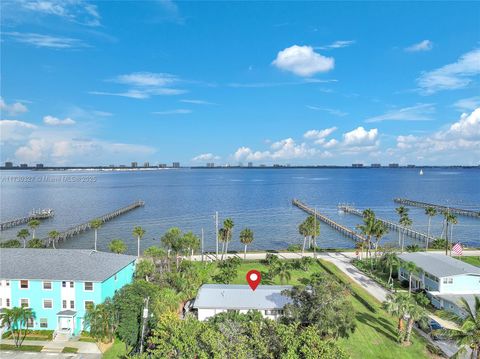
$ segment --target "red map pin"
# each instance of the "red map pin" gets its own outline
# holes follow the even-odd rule
[[[261,281],[261,274],[259,271],[255,270],[251,270],[247,273],[246,278],[246,279],[249,285],[254,292],[256,288],[257,288]]]

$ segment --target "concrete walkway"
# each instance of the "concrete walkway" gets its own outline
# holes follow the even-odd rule
[[[39,341],[25,340],[22,345],[31,345],[42,346],[44,347],[42,351],[46,352],[55,353],[59,353],[65,347],[71,347],[78,348],[78,354],[92,354],[101,355],[101,352],[96,344],[97,343],[85,342],[81,342],[77,340],[73,339],[72,340],[60,342],[48,341]],[[0,342],[2,344],[10,344],[14,345],[14,340],[8,339],[2,339]]]

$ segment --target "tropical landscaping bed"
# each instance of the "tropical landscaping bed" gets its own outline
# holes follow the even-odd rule
[[[43,348],[43,346],[31,345],[23,345],[19,347],[14,346],[16,345],[10,344],[2,344],[4,343],[0,344],[0,350],[6,350],[19,351],[36,352],[40,352]]]
[[[47,341],[52,340],[53,336],[53,330],[28,330],[26,335],[25,340],[40,341]],[[6,331],[8,332],[3,333],[2,338],[3,339],[12,339],[12,334],[10,331]]]

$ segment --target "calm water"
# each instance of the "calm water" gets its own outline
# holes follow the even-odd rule
[[[235,238],[229,247],[240,250],[238,235],[241,229],[248,226],[256,233],[251,249],[280,249],[303,240],[297,232],[298,224],[305,218],[305,214],[290,204],[293,197],[316,207],[318,211],[351,228],[360,223],[360,218],[353,215],[339,213],[336,206],[340,203],[350,203],[361,209],[372,208],[378,217],[396,220],[394,197],[404,197],[416,200],[480,210],[480,169],[426,169],[424,176],[418,176],[419,169],[230,169],[198,170],[181,169],[175,170],[110,172],[34,171],[1,171],[1,221],[18,216],[24,216],[33,208],[54,208],[55,218],[43,222],[37,231],[37,237],[44,237],[51,229],[62,230],[128,204],[138,199],[144,200],[146,205],[104,224],[99,231],[99,248],[104,250],[112,239],[119,238],[128,242],[130,254],[135,252],[136,244],[131,232],[134,225],[140,225],[147,230],[142,245],[142,249],[157,243],[167,228],[174,226],[200,234],[203,227],[205,234],[205,248],[211,250],[215,248],[214,212],[219,211],[220,220],[231,216],[235,223]],[[454,228],[454,238],[466,244],[480,246],[480,220],[466,217],[458,217],[459,223]],[[352,247],[354,243],[322,223],[319,245],[323,247]],[[91,248],[93,244],[93,232],[87,232],[61,245],[70,248]],[[410,207],[410,212],[413,222],[413,227],[426,232],[427,220],[422,209]],[[441,216],[432,219],[432,233],[439,235],[441,231]],[[20,226],[0,233],[2,240],[14,238]],[[11,176],[32,176],[32,183],[12,182]],[[95,176],[96,182],[77,183],[78,176]],[[391,232],[384,241],[396,241],[396,232]]]

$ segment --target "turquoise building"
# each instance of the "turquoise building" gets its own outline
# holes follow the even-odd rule
[[[102,303],[105,299],[114,295],[117,290],[132,282],[134,274],[136,257],[132,256],[87,250],[59,249],[53,249],[6,248],[0,250],[0,308],[25,307],[31,308],[35,316],[34,320],[30,324],[31,329],[41,329],[52,330],[69,336],[78,335],[83,329],[85,312],[89,306]]]
[[[425,290],[430,299],[432,304],[437,308],[451,311],[463,317],[466,314],[461,307],[460,303],[462,298],[473,308],[476,296],[480,298],[480,268],[443,254],[420,252],[406,253],[399,255],[402,263],[409,262],[413,262],[418,269],[416,272],[412,273],[412,290]],[[411,274],[400,264],[398,274],[400,279],[408,281]]]

